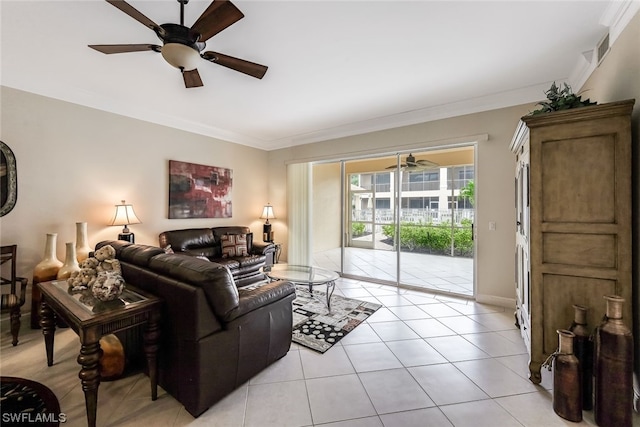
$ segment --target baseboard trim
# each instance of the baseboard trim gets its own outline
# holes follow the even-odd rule
[[[494,305],[514,309],[515,311],[516,303],[515,298],[509,298],[499,297],[491,295],[481,294],[477,294],[475,298],[476,302],[486,304]]]

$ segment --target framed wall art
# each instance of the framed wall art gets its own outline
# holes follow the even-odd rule
[[[169,219],[202,218],[232,218],[232,188],[233,174],[231,169],[170,160],[169,165]]]

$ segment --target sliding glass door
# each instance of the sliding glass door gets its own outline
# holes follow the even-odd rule
[[[440,292],[473,296],[473,271],[474,243],[473,236],[475,189],[474,145],[450,149],[434,150],[417,153],[399,153],[393,156],[339,161],[332,164],[314,165],[313,198],[322,199],[323,208],[328,207],[327,198],[340,199],[342,215],[331,227],[325,227],[317,231],[323,235],[314,237],[314,261],[317,265],[335,269],[345,276],[381,283],[413,288],[422,288]],[[335,183],[339,179],[341,185],[340,192],[327,182]],[[335,175],[329,176],[326,170],[332,170]]]
[[[396,212],[394,200],[393,172],[387,171],[358,171],[364,163],[360,161],[345,162],[346,180],[348,184],[348,211],[345,221],[346,225],[343,273],[360,277],[364,277],[370,280],[393,283],[397,283],[397,259],[393,242],[389,237],[389,230],[393,228],[396,221]]]

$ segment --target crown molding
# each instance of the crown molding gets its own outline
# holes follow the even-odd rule
[[[614,44],[616,40],[638,11],[640,11],[640,0],[612,0],[603,14],[599,23],[609,28],[610,41],[610,45]]]
[[[609,46],[613,46],[615,42],[624,29],[640,9],[640,0],[611,0],[600,19],[600,24],[608,28],[609,38]],[[578,93],[582,90],[585,83],[598,65],[597,60],[597,45],[593,49],[583,52],[578,59],[568,79],[575,92]]]
[[[548,81],[531,86],[451,103],[423,108],[348,124],[341,126],[266,142],[263,148],[268,151],[340,138],[379,131],[475,113],[518,105],[537,102],[544,98],[544,92],[548,89],[552,82]]]

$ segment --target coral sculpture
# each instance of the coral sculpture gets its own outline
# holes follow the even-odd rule
[[[106,245],[95,251],[93,256],[83,260],[80,264],[81,270],[71,274],[67,281],[70,291],[74,292],[92,291],[88,293],[101,301],[107,301],[117,298],[122,292],[124,288],[124,280],[121,275],[121,266],[119,260],[115,259],[116,251],[111,245]]]
[[[100,301],[110,301],[115,299],[120,296],[124,289],[124,280],[121,275],[113,272],[100,272],[92,287],[93,296]]]

